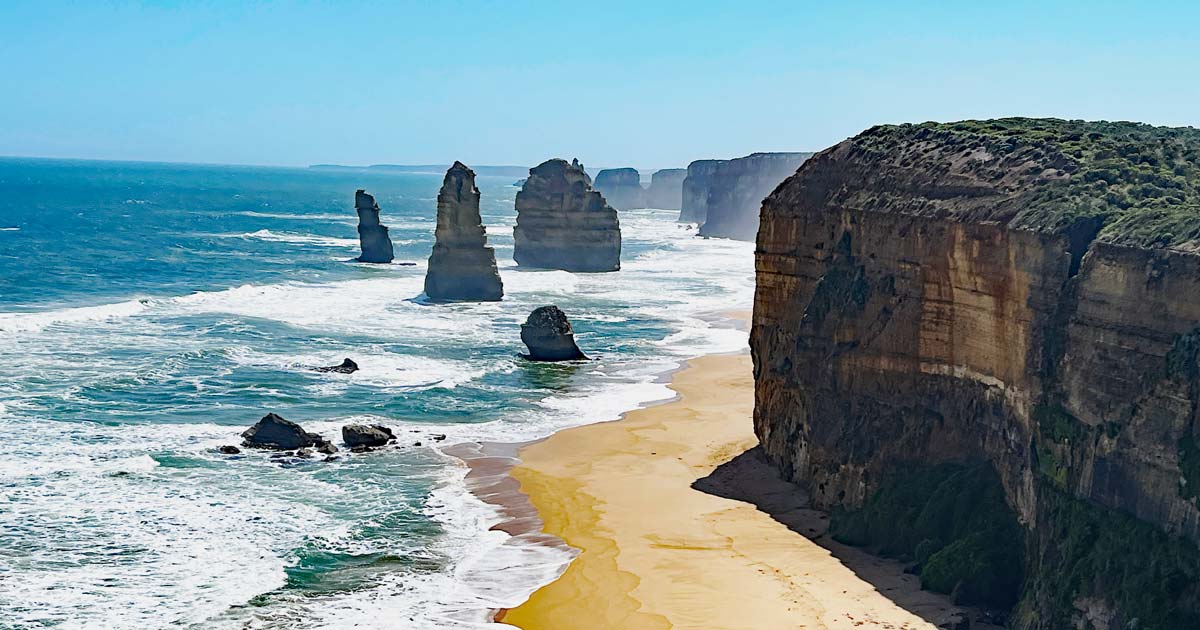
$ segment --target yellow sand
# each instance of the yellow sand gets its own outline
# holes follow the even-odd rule
[[[545,529],[583,552],[558,580],[535,592],[528,602],[504,614],[503,622],[528,630],[641,629],[681,628],[770,630],[792,628],[932,628],[930,624],[887,599],[819,545],[790,530],[747,503],[716,497],[691,488],[692,483],[757,443],[752,431],[753,383],[748,355],[701,357],[674,376],[672,387],[682,395],[677,401],[629,413],[622,421],[574,428],[522,449],[514,474],[544,520]]]

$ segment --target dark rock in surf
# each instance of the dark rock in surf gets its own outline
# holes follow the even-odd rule
[[[360,262],[371,263],[390,263],[394,257],[392,244],[388,235],[388,228],[380,223],[380,209],[373,196],[361,189],[356,191],[355,202],[355,208],[359,218],[358,231],[360,239],[361,255],[356,259]]]
[[[551,305],[536,308],[521,327],[521,339],[529,350],[528,359],[536,361],[565,361],[587,359],[575,342],[572,327],[564,312],[556,306]]]
[[[352,424],[343,426],[341,430],[343,442],[352,449],[364,447],[376,447],[385,445],[395,437],[390,430],[378,425],[367,425]]]
[[[331,447],[327,440],[317,434],[307,432],[298,424],[287,420],[274,413],[269,413],[254,425],[242,433],[243,445],[248,447],[278,450],[295,450],[307,447]]]
[[[319,367],[315,368],[315,371],[327,373],[331,372],[348,374],[359,370],[358,364],[349,358],[345,358],[341,364],[334,366]]]
[[[241,453],[241,451],[238,447],[231,445],[224,445],[219,447],[218,451],[223,454],[232,455]]]
[[[446,174],[438,196],[436,239],[425,280],[425,293],[432,301],[499,301],[503,294],[503,286],[498,272],[494,249],[486,245],[486,232],[481,220],[479,209],[480,193],[475,184],[475,173],[457,160]]]

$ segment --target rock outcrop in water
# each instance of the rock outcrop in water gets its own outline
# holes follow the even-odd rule
[[[572,327],[564,312],[556,306],[551,305],[536,308],[521,327],[521,338],[529,351],[527,358],[537,361],[563,361],[587,359],[575,342]]]
[[[475,173],[457,160],[446,174],[438,198],[436,239],[425,280],[425,294],[434,301],[496,301],[502,299],[503,287],[498,271],[493,248],[486,246],[486,232],[482,224],[479,210],[480,194],[475,184]]]
[[[362,447],[380,447],[395,439],[394,433],[388,428],[382,425],[372,425],[350,424],[342,427],[341,432],[343,441],[347,447],[353,448]]]
[[[639,172],[635,168],[602,169],[596,176],[594,186],[595,190],[602,194],[606,201],[613,207],[619,210],[624,210],[647,207],[645,197],[646,191],[642,186]]]
[[[373,196],[361,189],[356,191],[355,206],[359,219],[358,230],[361,249],[361,254],[356,260],[367,263],[390,263],[394,257],[392,244],[388,235],[388,228],[380,223],[380,209]]]
[[[560,159],[551,159],[530,170],[530,176],[516,197],[517,222],[514,228],[514,258],[518,265],[584,272],[614,271],[620,269],[621,234],[616,210],[607,204],[603,196],[592,188],[590,178],[577,161],[570,163]]]
[[[677,210],[682,209],[682,191],[683,183],[687,175],[687,169],[661,169],[652,174],[651,183],[645,194],[646,207],[658,209]]]
[[[701,221],[700,235],[741,240],[754,240],[758,228],[759,214],[762,201],[777,185],[795,172],[812,153],[756,153],[742,158],[720,161],[715,164],[701,166],[702,181],[693,185],[693,189],[702,188],[705,200],[702,205],[704,216],[693,220]]]
[[[345,358],[342,363],[335,366],[326,366],[313,368],[316,371],[326,373],[342,373],[347,374],[355,372],[359,370],[358,364],[349,358]]]
[[[243,445],[247,447],[280,450],[295,450],[303,448],[314,447],[323,452],[332,452],[337,450],[327,440],[318,434],[306,432],[301,426],[293,422],[289,421],[274,413],[269,413],[254,425],[242,433]]]
[[[757,243],[757,283],[751,339],[756,381],[755,428],[765,451],[785,475],[806,487],[816,505],[836,509],[832,532],[850,542],[872,545],[916,561],[925,586],[1012,611],[1010,627],[1021,629],[1200,628],[1200,270],[1200,131],[1123,123],[1008,119],[876,127],[815,156],[765,200]]]

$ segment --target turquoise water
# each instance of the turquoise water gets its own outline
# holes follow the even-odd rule
[[[621,411],[670,395],[657,377],[686,357],[744,347],[745,335],[722,324],[719,311],[749,308],[753,287],[752,244],[699,238],[673,221],[676,211],[622,211],[623,270],[612,275],[520,270],[511,262],[514,187],[510,178],[479,177],[483,216],[501,268],[507,296],[498,304],[429,305],[420,296],[442,174],[385,174],[350,171],[46,160],[0,159],[0,431],[5,435],[0,488],[0,627],[413,627],[478,627],[487,608],[516,604],[563,559],[531,549],[500,578],[493,553],[506,535],[486,530],[496,515],[463,490],[461,463],[439,452],[442,445],[474,440],[519,441],[543,436],[560,427],[615,418]],[[259,452],[229,458],[214,451],[270,410],[340,442],[339,427],[350,421],[384,422],[402,435],[400,450],[347,456],[336,462],[281,462]],[[535,306],[556,303],[572,317],[580,344],[595,360],[583,366],[538,365],[520,360],[519,323]],[[402,265],[359,265],[352,194],[357,187],[376,195]],[[351,356],[363,369],[352,375],[315,373],[309,367],[336,363]]]

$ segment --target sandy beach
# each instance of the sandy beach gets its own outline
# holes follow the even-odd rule
[[[899,565],[835,543],[825,536],[826,515],[806,508],[800,489],[779,479],[758,452],[752,430],[753,382],[749,355],[699,357],[674,374],[671,387],[680,395],[673,401],[628,413],[621,421],[572,428],[520,449],[520,462],[510,473],[540,515],[544,530],[581,552],[559,579],[535,592],[525,604],[500,614],[500,621],[528,630],[617,629],[932,628],[958,610],[945,597],[920,591],[916,577],[904,574]]]

